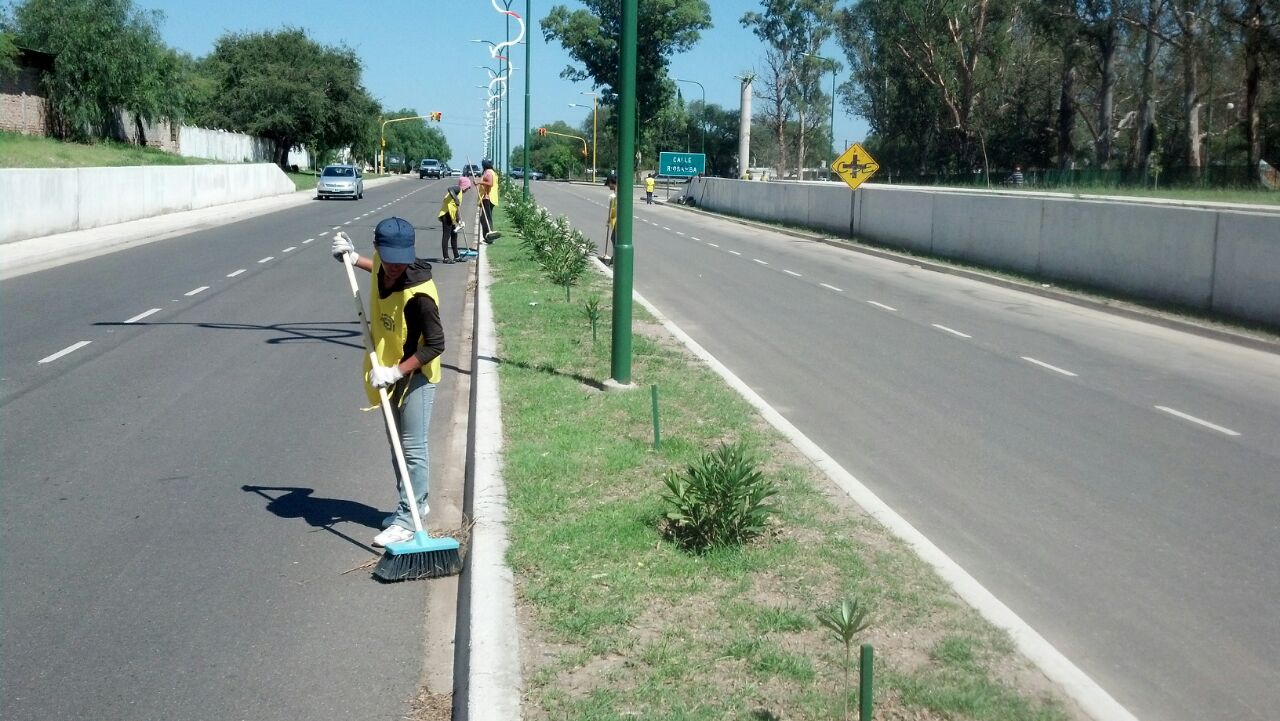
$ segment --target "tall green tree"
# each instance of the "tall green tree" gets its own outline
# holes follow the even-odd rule
[[[361,83],[362,65],[354,51],[344,46],[325,46],[310,39],[302,29],[288,28],[275,32],[228,34],[220,38],[207,62],[217,90],[205,114],[205,121],[215,126],[268,138],[276,142],[275,161],[284,168],[290,148],[304,143],[320,153],[367,139],[369,125],[380,109]]]
[[[662,112],[671,101],[675,90],[667,72],[671,56],[688,50],[696,44],[702,31],[711,28],[710,8],[706,0],[639,0],[638,44],[636,90],[639,142],[637,149],[644,153],[652,153],[654,127],[646,121]],[[615,0],[583,0],[584,8],[571,11],[563,5],[555,6],[541,22],[544,40],[559,42],[577,64],[566,66],[560,77],[574,81],[591,81],[593,88],[606,90],[605,98],[618,91],[619,71],[621,55],[618,45],[621,32],[621,5]]]
[[[19,44],[56,55],[54,69],[43,78],[53,117],[55,132],[64,137],[83,140],[116,126],[119,111],[128,111],[144,121],[180,117],[183,105],[177,54],[163,44],[157,30],[164,16],[160,12],[139,10],[131,0],[25,0],[14,8],[15,34]]]

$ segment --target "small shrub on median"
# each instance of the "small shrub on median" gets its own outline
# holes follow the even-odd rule
[[[704,454],[683,472],[671,472],[665,480],[666,490],[662,497],[668,508],[666,515],[666,534],[689,552],[700,553],[716,548],[742,544],[761,534],[775,507],[768,501],[779,492],[776,484],[761,473],[756,460],[741,442],[721,446],[714,451]]]

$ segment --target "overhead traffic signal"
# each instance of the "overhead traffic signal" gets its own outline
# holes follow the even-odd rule
[[[429,117],[431,121],[440,122],[442,121],[442,112],[432,112]]]
[[[540,127],[539,126],[538,131],[539,136],[546,136],[547,134],[547,129],[544,127]]]
[[[588,155],[588,151],[584,147],[580,152],[582,156],[582,157],[586,158]]]

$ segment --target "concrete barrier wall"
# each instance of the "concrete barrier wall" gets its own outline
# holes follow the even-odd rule
[[[866,185],[856,192],[831,184],[758,182],[702,178],[691,181],[687,193],[703,208],[736,216],[813,228],[841,237],[859,237],[884,245],[1057,280],[1068,281],[1159,302],[1168,302],[1280,326],[1280,210],[1124,198],[1078,197],[1062,194]]]
[[[0,169],[0,243],[96,227],[169,213],[294,192],[294,183],[274,164],[230,165],[145,166],[57,169]]]

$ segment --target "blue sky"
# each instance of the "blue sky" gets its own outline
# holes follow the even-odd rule
[[[485,90],[475,86],[488,83],[488,74],[477,67],[491,62],[486,45],[469,42],[473,39],[505,40],[505,24],[488,0],[379,0],[338,3],[331,0],[226,0],[217,3],[198,0],[134,0],[141,7],[165,12],[161,32],[167,44],[197,56],[209,54],[216,39],[226,32],[258,31],[294,25],[306,29],[311,37],[325,44],[345,43],[362,56],[365,86],[387,108],[412,107],[424,114],[440,110],[445,116],[439,127],[445,132],[455,155],[448,162],[457,167],[468,159],[477,163],[482,143]],[[708,102],[736,110],[739,104],[737,74],[762,65],[763,48],[757,39],[737,21],[745,11],[759,9],[759,0],[711,0],[712,25],[692,51],[671,58],[671,75],[703,83]],[[581,7],[575,0],[532,1],[531,42],[531,122],[534,127],[562,119],[577,126],[591,111],[570,107],[569,103],[591,103],[581,92],[592,89],[560,78],[559,73],[571,61],[558,44],[544,43],[537,22],[556,4]],[[516,77],[512,87],[512,144],[516,146],[523,117],[523,46],[513,47]],[[849,116],[837,105],[834,136],[840,141],[862,141],[868,127],[861,118]],[[697,85],[679,84],[688,100],[701,98]],[[844,61],[834,41],[823,53]],[[515,0],[511,8],[523,15],[524,0]]]

